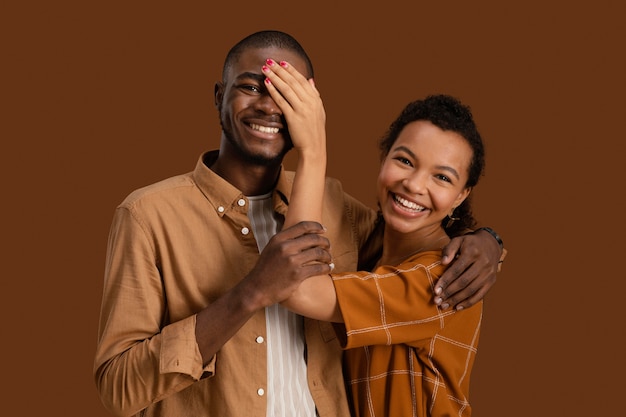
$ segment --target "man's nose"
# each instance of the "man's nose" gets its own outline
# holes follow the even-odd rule
[[[259,98],[255,104],[255,108],[267,114],[277,114],[282,115],[282,112],[280,108],[272,98],[268,92],[263,92],[259,97]]]

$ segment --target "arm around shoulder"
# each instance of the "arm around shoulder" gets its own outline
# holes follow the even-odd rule
[[[449,268],[445,272],[435,288],[434,301],[443,307],[454,306],[458,309],[468,308],[484,298],[487,293],[496,282],[497,274],[507,253],[503,246],[502,239],[490,228],[480,228],[476,230],[454,238],[444,249],[443,264],[449,264]]]

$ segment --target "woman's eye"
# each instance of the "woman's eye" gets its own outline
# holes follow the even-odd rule
[[[394,159],[405,165],[407,165],[412,166],[411,161],[406,158],[402,157],[395,157]]]
[[[448,176],[441,174],[437,174],[436,177],[441,180],[447,182],[452,182],[451,178],[448,177]]]

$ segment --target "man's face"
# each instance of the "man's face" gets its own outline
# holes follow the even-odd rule
[[[273,100],[265,87],[262,67],[268,58],[273,58],[276,62],[287,61],[303,74],[307,74],[305,61],[293,52],[273,47],[257,49],[250,48],[244,51],[239,58],[224,75],[224,81],[216,86],[215,100],[220,114],[220,120],[223,132],[229,146],[243,158],[256,164],[265,165],[280,162],[292,145],[282,111]]]

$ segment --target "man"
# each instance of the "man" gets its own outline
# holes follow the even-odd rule
[[[95,380],[103,402],[112,413],[123,416],[349,416],[341,369],[341,352],[331,324],[302,319],[276,304],[290,295],[303,279],[318,274],[317,262],[334,264],[337,271],[356,269],[359,252],[374,229],[376,213],[344,193],[338,181],[328,179],[324,201],[324,232],[316,222],[301,223],[280,232],[290,196],[293,175],[282,170],[282,159],[292,146],[283,114],[266,90],[261,68],[268,58],[288,62],[310,79],[314,72],[308,56],[295,39],[281,32],[268,31],[252,34],[233,47],[225,60],[222,81],[215,86],[215,101],[222,127],[220,150],[202,154],[193,172],[162,181],[131,193],[116,209],[109,238],[98,344],[94,366]],[[490,234],[482,232],[453,241],[451,254],[462,244],[461,256],[453,263],[439,302],[455,305],[462,300],[468,307],[484,295],[495,280],[495,272],[501,249]],[[453,280],[471,264],[461,279]],[[488,255],[476,259],[479,250]]]

